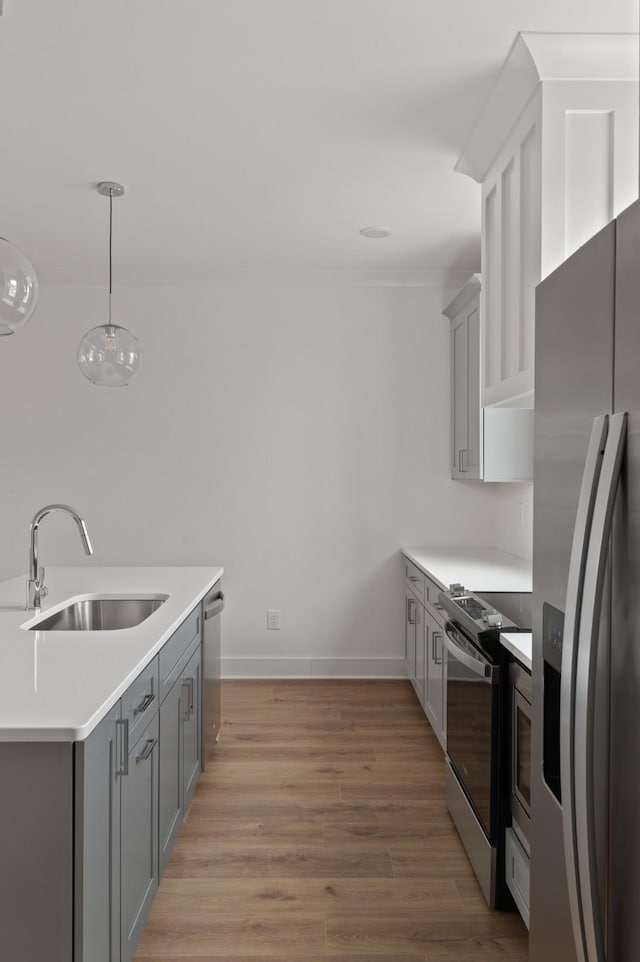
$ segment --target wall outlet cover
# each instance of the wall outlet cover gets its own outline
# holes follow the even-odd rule
[[[281,626],[280,611],[279,609],[267,609],[267,630],[279,630]]]

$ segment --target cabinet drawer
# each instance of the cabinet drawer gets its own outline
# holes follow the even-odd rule
[[[122,718],[127,720],[130,738],[147,723],[158,709],[159,701],[158,696],[159,682],[158,675],[159,669],[157,655],[148,666],[140,674],[127,690],[122,698]]]
[[[425,604],[439,623],[441,627],[444,627],[446,616],[444,610],[438,600],[439,594],[442,590],[441,586],[428,576],[424,576],[424,598]]]
[[[505,874],[507,884],[525,923],[529,928],[529,891],[530,863],[527,855],[515,834],[511,828],[506,828],[506,839]]]
[[[196,637],[200,637],[201,623],[200,605],[198,605],[185,620],[163,647],[159,654],[160,702],[168,694],[173,682],[171,677],[174,669],[181,657]]]
[[[421,570],[409,560],[404,558],[405,572],[405,580],[408,586],[411,590],[420,600],[424,600],[425,594],[425,577]]]

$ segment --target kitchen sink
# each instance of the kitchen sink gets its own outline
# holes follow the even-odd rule
[[[149,595],[132,597],[94,596],[90,598],[77,600],[30,625],[28,630],[49,631],[103,631],[125,629],[139,625],[163,604],[169,595]]]

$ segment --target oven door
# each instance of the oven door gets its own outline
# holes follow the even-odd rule
[[[446,624],[447,670],[447,753],[454,772],[475,812],[489,841],[495,844],[496,806],[497,799],[494,787],[494,754],[498,748],[498,700],[500,668],[491,664],[465,635],[451,623]]]

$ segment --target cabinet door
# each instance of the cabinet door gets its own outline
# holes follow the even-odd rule
[[[452,361],[452,477],[477,480],[482,478],[482,416],[480,400],[480,358],[479,281],[475,278],[462,292],[464,303],[461,307],[459,297],[450,305],[453,311],[457,303],[459,312],[453,316],[451,327]]]
[[[416,614],[415,637],[416,660],[415,679],[414,687],[421,703],[424,706],[426,688],[426,674],[427,670],[426,659],[427,627],[427,623],[425,615],[425,610],[422,605],[418,603],[416,607]]]
[[[466,449],[462,459],[463,477],[472,480],[483,479],[483,442],[480,373],[481,369],[480,350],[480,328],[479,293],[467,310],[468,389],[467,398],[467,440]]]
[[[182,747],[183,761],[183,800],[184,812],[187,813],[201,770],[201,737],[202,733],[201,720],[201,680],[202,652],[200,644],[187,665],[183,673],[181,686],[183,691],[182,729],[183,735]]]
[[[416,636],[416,613],[419,602],[409,591],[405,590],[405,668],[408,676],[411,680],[415,679]]]
[[[159,874],[162,879],[172,848],[182,823],[183,813],[182,731],[183,687],[179,679],[165,699],[160,709],[159,727],[160,733],[159,777]]]
[[[120,802],[118,770],[119,764],[119,737],[120,701],[85,740],[76,744],[75,833],[75,959],[79,962],[119,962],[120,958]]]
[[[463,463],[464,453],[467,447],[469,379],[468,362],[468,335],[467,312],[465,310],[453,320],[451,329],[452,345],[452,399],[453,403],[452,420],[453,435],[452,446],[452,478],[464,477]]]
[[[128,756],[128,769],[121,779],[121,962],[131,962],[158,887],[158,746],[159,720],[157,714],[130,750]]]
[[[427,673],[425,709],[430,722],[440,742],[444,746],[444,711],[443,672],[444,650],[444,634],[442,626],[426,611],[427,629],[426,635],[427,645],[426,657],[427,667]]]

